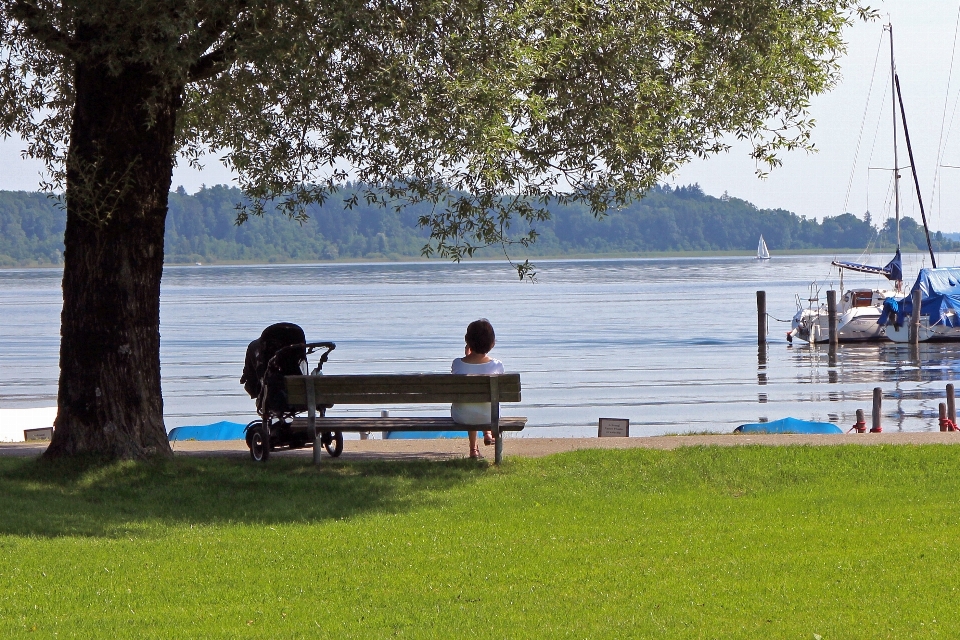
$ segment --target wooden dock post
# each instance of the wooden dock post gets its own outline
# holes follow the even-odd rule
[[[766,344],[767,325],[766,298],[766,291],[756,291],[757,301],[758,323],[758,346],[762,346]]]
[[[912,344],[919,344],[920,322],[921,300],[921,292],[919,289],[915,289],[911,294],[912,300],[912,310],[909,339]]]
[[[838,343],[837,326],[836,290],[827,290],[828,321],[829,337],[829,344],[833,346]]]
[[[882,433],[881,420],[882,389],[879,387],[875,387],[873,391],[872,425],[870,432],[873,433]]]
[[[947,426],[946,422],[947,418],[947,408],[946,403],[939,403],[938,407],[939,417],[939,430],[942,432],[947,431]]]
[[[957,418],[956,413],[955,394],[954,385],[951,383],[946,385],[946,394],[947,416],[950,421],[954,424],[956,424]]]

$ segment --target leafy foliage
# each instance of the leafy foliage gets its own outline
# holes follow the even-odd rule
[[[762,210],[741,199],[710,197],[694,185],[680,188],[657,187],[623,209],[611,211],[597,222],[585,205],[551,203],[549,220],[538,224],[538,243],[525,250],[525,256],[599,255],[668,251],[753,251],[761,233],[775,251],[806,249],[836,249],[891,248],[897,240],[892,218],[879,229],[848,213],[818,221],[805,219],[785,210]],[[308,261],[347,258],[390,259],[419,256],[428,232],[416,224],[427,205],[395,209],[361,201],[346,210],[338,197],[306,207],[307,219],[299,224],[276,214],[253,218],[241,225],[236,225],[237,204],[244,200],[240,190],[217,185],[188,196],[182,189],[170,194],[170,208],[166,224],[165,244],[168,263],[240,261]],[[0,266],[59,263],[62,259],[65,214],[53,201],[38,193],[0,192]],[[904,249],[925,249],[924,229],[909,217],[900,222]],[[933,243],[936,251],[960,250],[960,244],[936,232]],[[341,185],[341,196],[348,200],[363,193],[363,186]],[[476,255],[494,255],[495,247],[478,251]]]
[[[688,160],[728,148],[727,135],[751,141],[759,171],[778,164],[777,151],[810,146],[808,99],[836,83],[842,30],[854,17],[872,14],[856,0],[642,0],[406,1],[270,0],[2,0],[0,10],[0,133],[15,132],[29,140],[29,154],[47,160],[56,184],[60,183],[71,129],[75,65],[96,65],[113,71],[140,70],[155,82],[154,101],[178,94],[178,145],[181,159],[194,163],[211,151],[237,171],[249,202],[244,216],[276,208],[302,220],[311,205],[323,203],[347,176],[369,187],[354,201],[428,203],[417,221],[431,233],[430,252],[457,260],[491,244],[529,244],[537,238],[530,225],[548,219],[550,203],[582,202],[595,217],[625,203]]]

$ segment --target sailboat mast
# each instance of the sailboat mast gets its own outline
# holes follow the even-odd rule
[[[937,268],[936,259],[932,247],[928,225],[924,210],[918,177],[911,143],[909,134],[898,76],[895,76],[896,97],[899,103],[907,148],[919,205],[926,237],[928,248],[931,258],[933,268]]]
[[[900,208],[899,171],[897,137],[897,111],[896,88],[896,73],[894,53],[893,32],[892,23],[889,23],[886,27],[890,35],[890,58],[891,80],[891,95],[893,134],[894,174],[894,187],[895,209],[897,240],[897,247],[899,250],[901,244],[900,231]]]

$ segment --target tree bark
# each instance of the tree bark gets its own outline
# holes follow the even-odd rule
[[[75,69],[75,103],[67,164],[66,219],[58,413],[52,442],[46,452],[46,457],[85,454],[124,459],[172,455],[164,427],[159,354],[159,302],[164,250],[164,227],[172,175],[176,113],[181,104],[181,88],[168,89],[147,67],[131,67],[112,73],[105,65],[80,62]]]

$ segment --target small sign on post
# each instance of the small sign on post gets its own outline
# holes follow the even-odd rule
[[[47,441],[52,440],[53,432],[53,427],[46,427],[42,428],[24,429],[24,441],[28,442],[33,441]]]
[[[599,418],[598,437],[629,437],[629,419]]]

